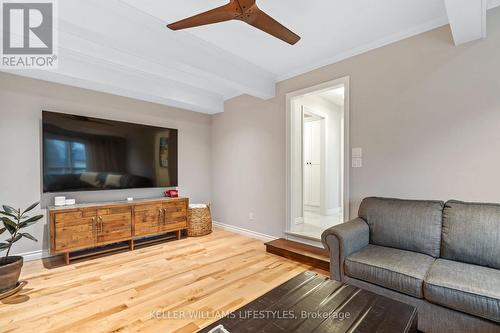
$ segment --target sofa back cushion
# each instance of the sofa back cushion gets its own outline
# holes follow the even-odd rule
[[[448,201],[445,205],[443,213],[443,223],[441,255],[443,258],[472,264],[500,269],[500,204],[469,203],[457,201]]]
[[[442,218],[442,212],[445,202],[439,201],[406,200],[370,197],[363,200],[359,210],[359,216],[366,221],[370,229],[370,243],[377,245],[390,247],[422,253],[435,257],[439,257],[440,253]]]

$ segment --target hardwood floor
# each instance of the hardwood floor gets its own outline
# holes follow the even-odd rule
[[[189,238],[75,263],[67,266],[62,266],[62,260],[33,261],[25,263],[21,279],[29,282],[19,295],[0,301],[0,332],[195,332],[220,318],[216,317],[246,304],[296,275],[308,269],[308,266],[266,252],[263,242],[225,231],[216,229],[213,234],[199,238]]]

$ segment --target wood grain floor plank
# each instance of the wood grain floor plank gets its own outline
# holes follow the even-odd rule
[[[194,332],[219,319],[216,315],[234,311],[311,267],[280,257],[266,253],[263,242],[216,228],[211,235],[158,244],[128,252],[122,252],[65,265],[58,259],[39,260],[25,263],[21,279],[29,283],[20,294],[0,301],[0,332],[156,332]],[[155,314],[178,313],[176,318],[166,318]]]

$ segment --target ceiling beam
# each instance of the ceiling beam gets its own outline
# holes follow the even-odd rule
[[[187,32],[174,32],[166,28],[165,22],[119,0],[66,0],[58,3],[58,25],[57,44],[58,68],[49,71],[43,70],[3,70],[10,73],[78,87],[120,95],[190,110],[212,114],[224,111],[224,100],[243,94],[247,94],[266,99],[274,97],[276,79],[274,75],[253,64]]]
[[[2,69],[2,71],[13,74],[67,85],[136,99],[209,114],[224,112],[224,101],[222,96],[172,80],[146,72],[138,71],[131,67],[107,61],[101,58],[97,58],[65,48],[59,48],[59,64],[57,69],[51,70],[32,69],[28,70],[24,69],[13,70]]]
[[[455,45],[463,44],[468,42],[486,37],[486,22],[487,0],[444,0]]]
[[[64,21],[71,22],[71,28],[65,23],[66,31],[70,30],[80,37],[87,38],[93,42],[139,57],[146,61],[169,68],[169,79],[176,80],[184,80],[186,76],[198,77],[206,82],[205,87],[216,85],[223,86],[238,90],[240,94],[248,94],[262,98],[271,98],[275,96],[275,79],[274,75],[253,64],[187,32],[174,32],[166,27],[166,23],[122,1],[116,0],[89,0],[85,1],[77,0],[66,0],[59,3],[59,11],[64,14]],[[93,17],[90,25],[88,17]]]

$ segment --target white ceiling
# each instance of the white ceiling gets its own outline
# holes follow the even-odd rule
[[[63,0],[59,0],[59,69],[55,71],[27,70],[13,72],[18,74],[136,98],[206,113],[222,112],[225,100],[245,93],[262,98],[275,96],[275,82],[434,28],[448,23],[449,8],[445,7],[445,0],[259,0],[259,7],[301,36],[301,41],[293,47],[239,21],[233,21],[175,32],[165,28],[166,24],[226,3],[226,0]],[[500,0],[489,0],[489,7],[498,5]]]
[[[437,20],[442,23],[446,13],[443,1],[429,0],[386,0],[380,1],[362,0],[259,0],[258,4],[262,9],[303,38],[294,46],[289,45],[243,23],[238,21],[231,21],[218,24],[190,29],[190,33],[252,62],[280,78],[287,77],[315,65],[322,64],[338,55],[375,42],[393,35],[401,35],[422,26],[435,26]],[[122,0],[165,22],[173,22],[194,14],[227,3],[223,0],[172,0],[168,1],[148,0]]]

